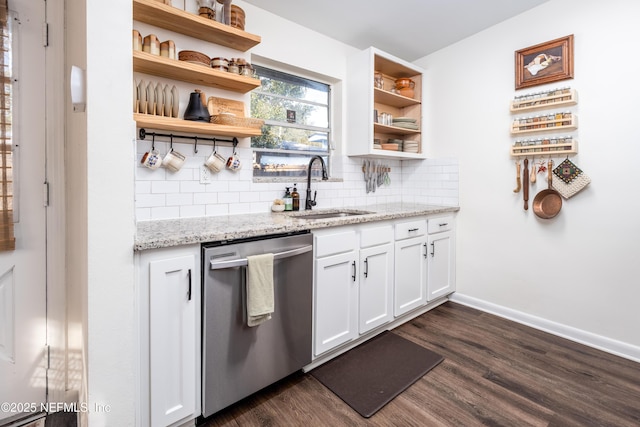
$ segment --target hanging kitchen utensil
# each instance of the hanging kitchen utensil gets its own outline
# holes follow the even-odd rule
[[[552,184],[553,188],[557,191],[566,199],[570,198],[586,187],[592,180],[579,168],[567,158],[552,171],[554,175]]]
[[[524,206],[524,210],[528,210],[529,190],[529,179],[528,160],[526,157],[524,160],[523,185],[523,190]]]
[[[532,165],[531,169],[530,182],[531,184],[535,184],[537,179],[537,168],[533,159],[531,163]]]
[[[560,212],[562,205],[562,199],[559,193],[552,188],[552,171],[553,161],[549,159],[547,171],[548,188],[537,193],[533,201],[532,205],[534,213],[539,217],[543,219],[550,219],[556,216]]]
[[[516,166],[516,187],[513,191],[514,193],[518,193],[520,191],[521,187],[521,169],[520,162],[518,161],[515,162]]]

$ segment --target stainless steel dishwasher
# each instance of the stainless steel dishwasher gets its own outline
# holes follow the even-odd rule
[[[207,417],[222,409],[300,369],[312,360],[312,234],[305,232],[207,244],[203,244],[203,291],[202,400],[203,416]],[[246,256],[274,253],[274,312],[271,319],[255,327],[247,327],[246,298]]]

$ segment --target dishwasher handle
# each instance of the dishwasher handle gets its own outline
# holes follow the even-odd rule
[[[231,268],[247,266],[249,261],[245,258],[239,258],[241,259],[236,259],[224,261],[210,261],[210,269],[214,270]],[[274,260],[277,260],[291,257],[303,254],[312,251],[314,245],[309,245],[301,247],[290,250],[277,253],[274,253]]]

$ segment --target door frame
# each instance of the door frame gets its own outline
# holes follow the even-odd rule
[[[78,402],[78,390],[70,389],[69,377],[70,355],[68,344],[68,338],[66,275],[66,240],[65,153],[65,119],[69,106],[66,90],[69,86],[69,80],[65,68],[65,1],[53,1],[43,0],[45,4],[45,14],[48,27],[48,45],[45,50],[45,66],[46,70],[45,97],[46,178],[49,192],[49,203],[46,214],[47,261],[46,272],[47,343],[49,350],[50,363],[47,372],[47,402]]]

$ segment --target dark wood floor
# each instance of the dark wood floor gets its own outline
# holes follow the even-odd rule
[[[454,303],[449,302],[398,328],[394,332],[444,356],[443,362],[369,419],[364,419],[329,391],[309,374],[296,374],[222,411],[206,421],[205,426],[413,426],[617,426],[640,426],[640,364],[599,351],[522,325]]]

